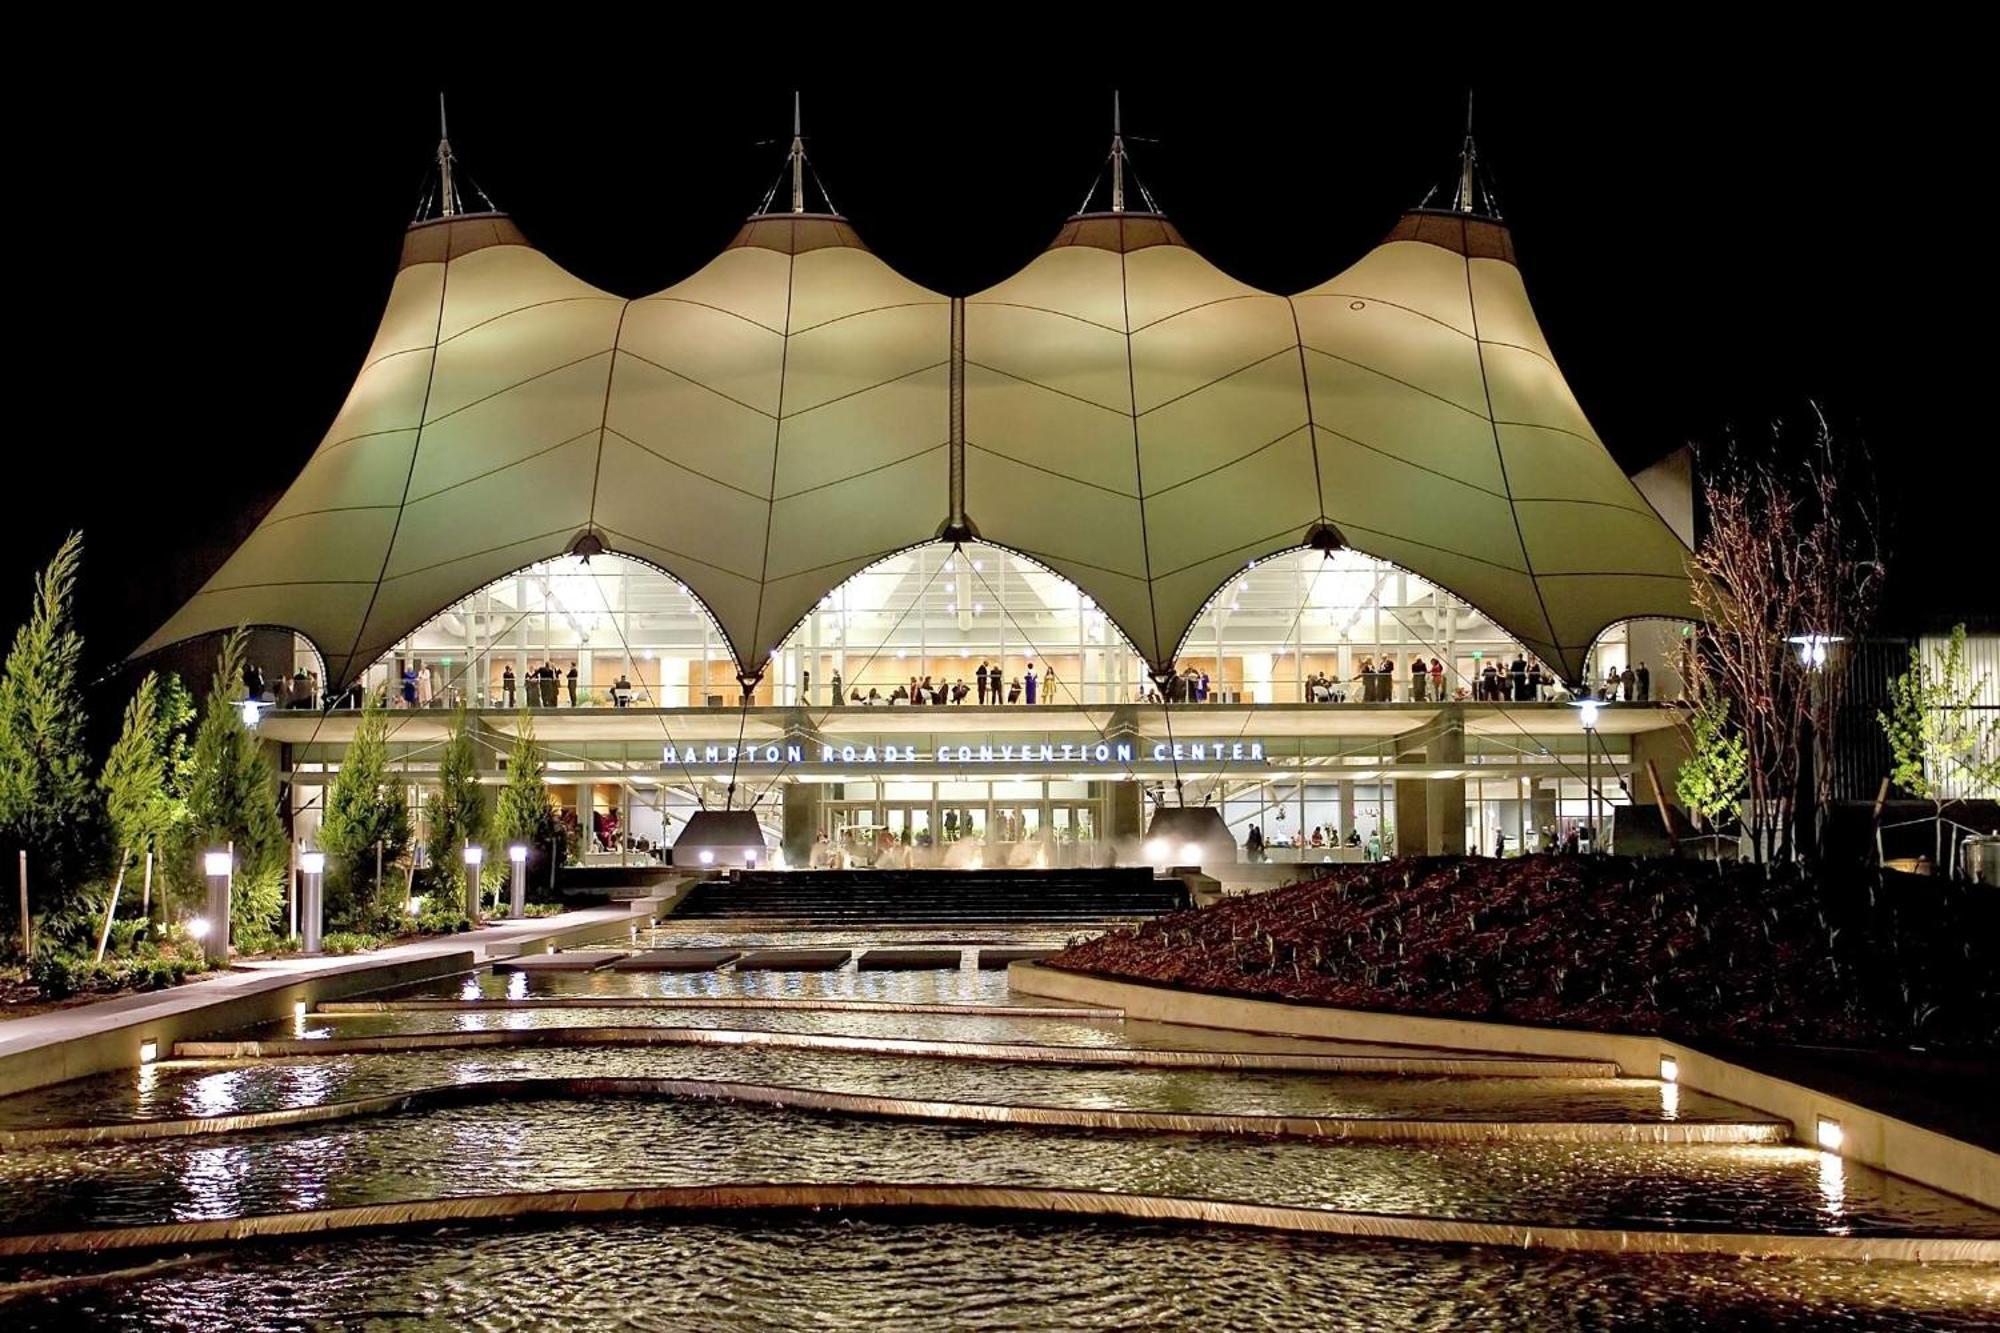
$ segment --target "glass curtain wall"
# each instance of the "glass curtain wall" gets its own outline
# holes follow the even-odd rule
[[[993,703],[1028,703],[1031,670],[1036,704],[1103,704],[1148,699],[1154,690],[1143,661],[1086,591],[1028,560],[991,546],[934,544],[890,556],[829,592],[776,651],[752,703],[831,705],[837,675],[843,704],[900,702],[926,680],[950,702],[978,704],[978,667],[988,666]],[[680,582],[639,561],[602,554],[540,562],[477,591],[422,626],[371,668],[366,680],[403,706],[447,706],[461,698],[478,707],[558,706],[734,707],[740,698],[736,665],[720,631],[702,605]],[[1391,701],[1415,696],[1414,660],[1425,663],[1424,700],[1471,698],[1487,665],[1505,674],[1521,645],[1475,609],[1429,581],[1361,553],[1300,551],[1265,559],[1242,571],[1204,608],[1182,645],[1175,667],[1209,702],[1360,702],[1365,668],[1388,666]],[[1627,631],[1615,626],[1592,654],[1593,679],[1627,664]],[[556,676],[553,697],[530,680],[545,664]]]

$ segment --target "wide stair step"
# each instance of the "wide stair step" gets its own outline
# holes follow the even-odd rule
[[[1148,867],[1122,867],[1093,870],[738,871],[694,884],[673,913],[676,919],[781,920],[811,925],[841,925],[902,922],[921,923],[1097,922],[1158,916],[1187,906],[1186,887],[1178,880],[1155,879]]]

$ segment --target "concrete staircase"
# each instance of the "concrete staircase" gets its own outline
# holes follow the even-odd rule
[[[775,921],[826,927],[885,924],[1094,923],[1156,916],[1188,906],[1187,890],[1181,881],[1156,879],[1147,867],[1100,869],[1031,870],[739,871],[694,883],[672,912],[674,920]]]

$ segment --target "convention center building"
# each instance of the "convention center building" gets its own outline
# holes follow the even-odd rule
[[[436,191],[409,230],[375,341],[324,440],[244,544],[139,653],[247,624],[283,646],[255,724],[278,756],[301,837],[357,724],[363,691],[388,701],[393,755],[420,803],[456,704],[470,708],[495,784],[522,720],[534,726],[557,802],[587,832],[586,860],[661,856],[695,810],[751,809],[787,865],[894,854],[910,865],[1055,865],[1141,857],[1149,810],[1183,805],[1215,808],[1239,844],[1255,829],[1273,860],[1525,848],[1635,824],[1677,752],[1675,663],[1689,626],[1690,490],[1684,458],[1628,478],[1586,420],[1539,327],[1505,227],[1467,159],[1458,181],[1333,278],[1290,296],[1249,288],[1202,258],[1131,179],[1115,140],[1102,188],[1018,274],[965,297],[926,290],[877,257],[845,219],[819,206],[796,138],[785,179],[722,252],[664,291],[628,299],[572,277],[458,179],[446,144]]]

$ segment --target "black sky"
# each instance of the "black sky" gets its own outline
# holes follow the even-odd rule
[[[84,613],[93,664],[104,665],[148,633],[216,567],[304,463],[333,415],[370,340],[435,139],[435,90],[445,83],[460,164],[548,255],[586,281],[638,296],[681,278],[715,255],[779,172],[793,80],[782,70],[692,70],[693,77],[523,79],[509,68],[336,79],[251,61],[202,71],[182,63],[110,81],[83,113],[33,119],[15,170],[19,330],[15,489],[0,546],[0,625],[19,620],[31,571],[71,526],[86,530]],[[2000,613],[1992,572],[1995,444],[1982,410],[1989,336],[1967,316],[1991,300],[1966,85],[1898,62],[1893,79],[1860,47],[1835,62],[1784,55],[1532,68],[1480,61],[1477,131],[1548,338],[1600,434],[1629,469],[1689,441],[1763,437],[1774,415],[1802,419],[1812,398],[1874,453],[1892,522],[1894,617]],[[1300,291],[1350,264],[1454,165],[1469,74],[1462,67],[1356,73],[1331,62],[1304,78],[1193,79],[1111,68],[998,78],[936,72],[921,80],[803,75],[808,146],[826,188],[877,253],[914,280],[959,295],[1004,278],[1040,250],[1083,195],[1106,149],[1112,81],[1121,82],[1138,173],[1194,246],[1238,279],[1278,292]]]

